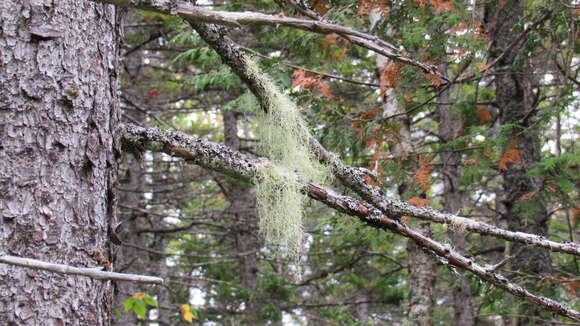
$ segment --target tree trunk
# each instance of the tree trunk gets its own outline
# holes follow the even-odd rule
[[[131,191],[120,192],[119,197],[120,203],[145,210],[146,204],[142,191],[144,182],[142,172],[139,160],[132,155],[127,155],[124,160],[122,165],[125,173],[124,177],[120,179],[120,186]],[[146,223],[146,215],[145,213],[121,206],[119,208],[120,218],[123,222],[122,227],[123,232],[119,235],[124,243],[146,247],[146,243],[143,235],[138,233],[138,226]],[[117,250],[116,259],[116,266],[118,270],[128,273],[147,273],[150,269],[150,265],[149,254],[136,248],[127,246],[122,246]],[[116,289],[115,298],[116,299],[114,308],[117,310],[114,316],[113,325],[131,325],[137,322],[136,315],[132,312],[125,312],[123,306],[123,302],[134,294],[140,292],[144,292],[141,284],[130,282],[120,282],[115,285]],[[138,119],[140,118],[132,114],[133,118]]]
[[[460,175],[459,166],[461,162],[460,154],[452,151],[445,151],[441,153],[442,166],[441,171],[444,184],[443,196],[444,198],[444,211],[457,214],[463,206],[463,193],[459,188],[459,179]],[[475,321],[471,288],[468,282],[464,277],[460,277],[452,284],[452,288],[454,315],[454,321],[453,325],[462,326],[473,326]],[[439,117],[439,136],[442,143],[448,143],[452,141],[457,137],[456,133],[462,126],[461,116],[453,112],[452,108],[448,105],[443,104],[438,107]],[[454,247],[463,254],[467,248],[467,241],[465,232],[450,229],[448,233]],[[445,91],[438,98],[439,102],[445,103],[449,103],[451,99],[451,95],[449,91]],[[441,71],[446,71],[448,67],[444,66]]]
[[[534,115],[535,106],[532,88],[532,71],[521,41],[511,49],[512,44],[521,31],[515,28],[523,18],[523,0],[515,0],[502,3],[486,2],[484,14],[484,24],[490,40],[490,60],[493,61],[503,55],[494,69],[502,73],[495,75],[496,100],[500,109],[499,124],[504,125],[511,124],[515,125],[503,135],[509,140],[504,149],[516,149],[521,160],[513,164],[508,164],[502,171],[503,183],[499,196],[500,207],[498,207],[501,217],[511,230],[520,231],[542,235],[546,234],[548,216],[546,206],[541,194],[542,180],[527,174],[540,159],[540,144],[538,130],[535,126]],[[551,269],[551,258],[548,250],[536,248],[518,243],[513,243],[509,254],[514,256],[513,263],[514,268],[527,273],[549,273]],[[519,314],[529,316],[539,315],[540,309],[536,306],[525,304]],[[521,197],[527,194],[537,194],[525,203],[525,209]],[[514,324],[524,325],[531,321],[522,318]]]
[[[258,238],[258,229],[254,195],[245,185],[234,182],[226,183],[226,196],[230,204],[228,210],[228,214],[234,218],[233,232],[235,237],[235,242],[236,252],[239,256],[239,270],[241,283],[250,293],[250,299],[247,303],[245,313],[249,321],[257,323],[259,318],[258,313],[262,304],[253,298],[257,280],[258,268],[257,253],[260,247],[260,242]],[[223,113],[225,144],[232,149],[238,151],[240,148],[240,141],[238,136],[237,117],[235,112],[228,111]]]
[[[428,326],[432,324],[433,300],[433,289],[435,277],[435,263],[433,259],[412,241],[408,241],[407,245],[408,251],[408,259],[410,279],[409,294],[409,308],[407,316],[408,320],[414,325]],[[400,126],[399,132],[400,140],[392,141],[389,145],[391,153],[402,161],[408,160],[413,151],[413,147],[409,123],[409,118],[405,113],[404,109],[397,100],[395,92],[393,88],[389,88],[385,92],[381,99],[383,103],[382,107],[383,113],[383,117],[393,117],[388,121]],[[369,14],[370,29],[372,30],[381,19],[381,15],[379,11],[375,9]],[[429,223],[418,219],[416,229],[429,237],[431,233]],[[376,66],[379,76],[381,71],[390,60],[383,56],[377,55],[376,62]],[[398,190],[400,196],[404,196],[410,185],[405,182],[399,185]],[[392,34],[392,27],[388,26],[387,34]]]
[[[98,267],[106,259],[112,261],[108,230],[115,217],[114,183],[116,178],[118,153],[115,132],[118,121],[117,77],[116,66],[119,42],[117,11],[113,6],[75,0],[49,1],[5,0],[0,3],[0,124],[0,250],[7,254],[82,267]],[[0,264],[0,325],[109,325],[112,308],[112,282],[77,276],[62,275]]]

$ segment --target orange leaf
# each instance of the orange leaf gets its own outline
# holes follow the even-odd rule
[[[489,67],[485,62],[477,62],[477,63],[473,65],[482,71],[486,71],[490,68]]]
[[[414,0],[415,4],[419,6],[420,8],[424,8],[425,6],[425,0]]]
[[[357,14],[361,16],[371,13],[374,10],[378,10],[382,17],[388,17],[390,10],[390,6],[388,0],[358,0],[358,6],[359,8]]]
[[[409,204],[418,207],[424,207],[428,205],[430,201],[429,199],[418,197],[420,196],[415,196],[411,198],[408,201]]]
[[[372,118],[374,116],[383,111],[379,108],[375,108],[368,111],[359,116],[357,119],[364,120]]]
[[[462,164],[466,166],[468,165],[472,165],[477,164],[478,160],[476,159],[467,159],[463,160]]]
[[[182,305],[181,306],[181,313],[183,320],[189,323],[192,323],[195,316],[194,315],[192,312],[191,306],[188,304],[184,304]]]
[[[306,77],[306,71],[303,69],[297,69],[292,75],[293,79],[294,78],[293,82],[291,86],[292,88],[300,86],[301,87],[306,89],[311,87],[315,85],[317,81],[318,80],[314,77]]]
[[[322,45],[324,49],[326,49],[331,45],[337,45],[338,47],[340,35],[336,33],[334,33],[327,35],[322,41]]]
[[[537,191],[532,191],[534,192],[529,192],[521,196],[518,200],[525,201],[532,199],[537,193]]]
[[[320,93],[329,98],[334,99],[338,99],[338,97],[333,94],[330,88],[328,81],[317,81],[315,84],[315,86],[318,90]]]
[[[570,225],[572,225],[572,227],[575,227],[578,221],[578,217],[580,216],[580,207],[578,206],[574,206],[572,210],[572,213],[570,217]]]
[[[480,25],[479,25],[475,27],[475,30],[471,37],[475,40],[487,40],[487,35],[486,37],[485,29]]]
[[[438,77],[432,74],[423,72],[423,74],[426,78],[430,80],[433,85],[433,86],[438,87],[442,84]]]
[[[517,148],[517,141],[514,140],[510,145],[507,150],[502,153],[499,160],[498,167],[500,170],[507,171],[508,169],[507,163],[516,163],[521,162],[522,159],[519,152]]]
[[[136,293],[131,297],[135,299],[142,300],[144,297],[145,299],[146,294],[145,293],[139,292],[140,293]]]
[[[434,0],[429,0],[429,1],[434,8],[437,13],[441,13],[446,12],[452,9],[452,5],[453,5],[452,1]]]
[[[393,88],[397,87],[398,83],[398,78],[399,80],[401,75],[399,69],[404,65],[400,63],[392,63],[386,62],[383,66],[379,68],[380,75],[379,77],[380,93],[382,97],[389,88]]]
[[[430,179],[430,173],[432,169],[429,163],[433,159],[426,156],[420,156],[418,157],[420,167],[415,172],[414,177],[415,181],[421,190],[425,191],[429,190],[430,186],[429,177]]]
[[[482,106],[477,106],[476,109],[477,115],[479,119],[480,123],[482,123],[482,124],[488,121],[492,120],[492,115]]]
[[[317,0],[319,1],[315,1],[313,5],[312,4],[314,11],[315,11],[319,14],[322,15],[326,14],[328,11],[329,10],[328,7],[329,0]]]
[[[567,291],[567,299],[571,300],[577,297],[576,294],[576,292],[579,286],[580,286],[580,282],[578,281],[568,281],[570,282],[566,282],[565,287]]]

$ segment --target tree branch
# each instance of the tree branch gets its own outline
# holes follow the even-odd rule
[[[142,283],[163,284],[164,282],[163,278],[149,276],[102,271],[97,268],[82,268],[61,264],[50,263],[34,259],[5,255],[0,255],[0,263],[2,263],[35,269],[70,275],[79,275],[101,280],[128,281]]]
[[[419,208],[400,201],[396,201],[385,198],[380,189],[367,183],[364,177],[364,172],[360,169],[344,165],[337,156],[329,152],[316,140],[312,137],[311,146],[322,162],[330,166],[335,174],[345,185],[353,190],[364,199],[379,209],[386,215],[393,217],[412,216],[438,223],[448,224],[454,227],[497,237],[511,241],[521,242],[547,248],[553,251],[563,252],[580,256],[580,245],[573,243],[559,243],[551,241],[542,236],[518,232],[507,231],[485,223],[475,221],[451,214],[438,212],[428,208]],[[273,98],[277,94],[270,94],[270,89],[264,85],[262,81],[257,79],[255,75],[250,73],[247,64],[250,59],[235,42],[226,37],[224,31],[212,25],[202,25],[191,23],[203,39],[214,48],[222,58],[250,88],[259,101],[264,110],[268,112],[270,104],[268,99]]]
[[[399,221],[386,216],[377,208],[367,203],[351,197],[338,194],[331,190],[309,182],[302,179],[298,176],[305,192],[309,197],[339,211],[358,218],[362,222],[379,229],[388,230],[413,240],[422,248],[439,256],[441,261],[450,268],[456,267],[469,271],[481,279],[487,281],[512,294],[523,298],[551,311],[576,320],[580,320],[580,313],[563,304],[546,297],[536,295],[513,283],[503,276],[487,269],[449,247],[435,241],[410,228]],[[266,164],[268,160],[256,160],[234,151],[222,145],[198,138],[152,128],[144,128],[132,125],[126,125],[124,132],[125,140],[141,145],[148,144],[152,147],[171,155],[183,158],[188,161],[225,174],[251,181],[256,174],[259,164]],[[417,208],[402,202],[394,202],[397,209],[410,209],[410,213]]]
[[[156,0],[152,1],[112,0],[92,0],[119,6],[159,12],[178,16],[193,24],[212,23],[220,25],[238,27],[245,25],[251,25],[284,26],[308,31],[321,34],[329,34],[334,33],[339,34],[353,43],[396,61],[415,66],[428,73],[436,76],[444,81],[449,81],[435,66],[415,60],[401,53],[396,46],[373,35],[355,30],[347,27],[318,20],[311,20],[264,14],[255,12],[233,12],[209,10],[192,4],[186,1]]]

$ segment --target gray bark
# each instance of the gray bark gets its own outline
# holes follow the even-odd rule
[[[113,189],[116,177],[118,151],[115,134],[118,122],[117,75],[116,69],[118,37],[117,11],[113,6],[84,1],[48,1],[6,0],[0,3],[0,150],[0,251],[11,255],[82,267],[108,266],[112,259],[108,230],[115,217]],[[112,307],[112,282],[71,275],[61,275],[0,264],[0,325],[108,325]]]
[[[459,187],[459,179],[460,175],[459,166],[461,162],[461,157],[457,152],[449,151],[445,151],[441,153],[442,167],[440,171],[444,182],[444,188],[443,192],[444,202],[444,211],[457,214],[463,206],[463,192]],[[459,276],[452,285],[453,304],[454,314],[454,325],[461,326],[474,326],[475,320],[472,293],[469,283],[463,276]],[[442,143],[448,143],[455,139],[455,132],[462,126],[461,116],[453,112],[451,106],[445,105],[438,106],[439,120],[439,136]],[[458,251],[463,252],[467,249],[467,241],[465,232],[460,230],[454,230],[451,227],[448,232],[450,238],[454,246]],[[450,91],[445,91],[439,96],[439,101],[445,103],[450,102],[451,96]]]

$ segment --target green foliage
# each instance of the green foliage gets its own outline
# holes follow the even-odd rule
[[[150,296],[144,293],[138,293],[133,296],[129,298],[124,301],[124,307],[125,311],[131,311],[135,313],[140,319],[145,319],[149,307],[157,307],[157,302]]]

